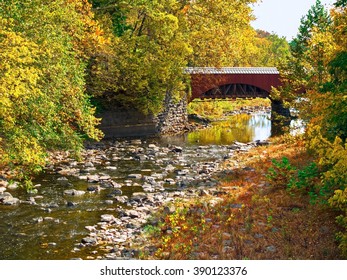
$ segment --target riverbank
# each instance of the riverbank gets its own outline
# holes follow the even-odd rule
[[[286,154],[297,167],[310,161],[301,142],[273,139],[271,144],[267,141],[252,141],[247,144],[228,140],[233,134],[228,132],[235,123],[231,122],[220,137],[223,142],[217,141],[216,132],[211,128],[210,134],[214,135],[214,144],[206,144],[205,129],[198,138],[193,134],[159,138],[107,141],[87,145],[81,156],[81,161],[77,161],[66,152],[54,153],[43,175],[35,181],[36,188],[29,194],[18,188],[18,184],[7,182],[0,192],[2,203],[12,201],[12,205],[0,205],[3,224],[0,237],[1,259],[117,259],[185,259],[300,258],[300,254],[283,253],[283,246],[298,248],[304,252],[311,246],[324,249],[326,253],[312,253],[313,258],[338,258],[337,245],[333,242],[336,229],[334,221],[336,214],[324,205],[310,205],[308,196],[298,195],[293,197],[284,188],[273,190],[266,176],[273,158],[279,159]],[[296,230],[302,222],[304,226],[303,241],[297,242]],[[323,241],[323,245],[311,240],[310,234]],[[253,121],[247,121],[253,129],[258,116],[253,116]],[[249,137],[255,137],[248,128],[241,135],[249,133]],[[311,228],[315,221],[321,223],[319,227]],[[287,237],[282,241],[281,234]]]
[[[228,149],[234,150],[233,157],[224,160],[201,181],[192,180],[186,189],[158,194],[134,193],[130,201],[132,209],[119,209],[120,216],[112,215],[102,215],[99,224],[89,228],[90,233],[79,246],[97,248],[87,259],[216,259],[283,259],[328,260],[341,258],[335,236],[339,229],[335,222],[336,213],[325,204],[311,204],[309,195],[298,192],[290,192],[280,185],[276,187],[267,179],[268,171],[274,159],[288,158],[294,166],[302,166],[313,160],[305,151],[303,142],[294,138],[272,138],[273,143],[259,142],[247,144],[237,143]],[[102,257],[100,251],[106,252]]]
[[[176,213],[176,202],[198,200],[213,197],[209,203],[218,203],[220,191],[218,187],[219,183],[212,175],[222,171],[223,162],[229,157],[233,157],[235,153],[243,153],[258,145],[264,144],[267,142],[257,142],[245,144],[237,142],[230,146],[206,146],[182,147],[169,145],[165,147],[154,144],[150,144],[138,154],[133,156],[141,161],[146,161],[147,156],[151,154],[153,162],[160,163],[169,159],[161,158],[164,154],[169,157],[170,164],[164,164],[164,168],[159,172],[153,173],[153,170],[145,169],[135,174],[128,174],[125,182],[129,188],[135,185],[139,187],[139,191],[126,195],[121,195],[125,185],[111,186],[117,189],[106,203],[110,204],[117,203],[117,208],[105,209],[98,223],[85,227],[90,233],[74,246],[77,257],[81,250],[91,253],[85,259],[126,259],[141,258],[148,252],[154,253],[156,249],[155,245],[141,249],[142,245],[148,243],[145,233],[158,226],[162,222],[156,217],[160,212],[169,215]],[[93,176],[94,183],[99,183],[104,179]],[[132,140],[132,144],[140,144],[140,140]],[[202,162],[198,157],[211,158]],[[128,150],[132,150],[131,146],[126,146]],[[141,142],[142,148],[145,143]],[[196,161],[191,161],[194,157]]]
[[[57,152],[52,155],[43,174],[34,179],[35,188],[28,194],[18,184],[3,180],[4,186],[1,192],[1,202],[0,207],[2,218],[1,235],[0,233],[1,259],[77,259],[132,258],[141,256],[134,244],[140,240],[144,225],[152,214],[162,210],[164,206],[178,198],[185,199],[198,198],[218,194],[218,182],[211,176],[219,171],[224,161],[237,153],[246,151],[258,143],[223,145],[200,145],[194,141],[189,143],[186,135],[174,137],[126,140],[103,142],[86,145],[79,162],[67,152]]]
[[[341,259],[335,234],[340,230],[334,221],[337,213],[324,204],[310,202],[310,195],[294,191],[290,192],[278,182],[270,183],[267,177],[268,171],[272,164],[273,159],[279,160],[285,156],[295,166],[303,166],[312,160],[306,152],[302,141],[296,139],[288,141],[281,139],[273,139],[274,143],[269,146],[261,146],[239,154],[234,158],[225,162],[222,170],[217,176],[213,176],[218,182],[218,193],[201,198],[187,201],[182,200],[176,201],[173,213],[156,216],[161,223],[157,225],[148,225],[147,230],[147,243],[152,244],[143,247],[143,258],[150,259],[258,259],[282,259],[325,260]]]

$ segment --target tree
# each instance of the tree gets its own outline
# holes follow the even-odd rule
[[[257,2],[254,0],[229,1],[217,0],[199,0],[195,1],[189,1],[184,10],[186,17],[189,36],[189,43],[193,51],[192,56],[189,61],[189,65],[201,67],[206,66],[212,66],[216,67],[225,66],[251,66],[252,62],[251,58],[257,50],[253,43],[256,33],[250,25],[251,20],[253,20],[252,10],[249,4]]]
[[[106,99],[108,104],[112,101],[127,107],[134,108],[147,114],[151,113],[156,114],[162,110],[166,96],[174,97],[183,96],[186,92],[183,69],[186,65],[186,59],[191,51],[188,45],[186,36],[183,31],[181,7],[179,1],[171,0],[159,0],[148,2],[137,0],[135,1],[111,1],[106,5],[100,2],[95,3],[98,12],[103,16],[111,19],[114,38],[112,39],[113,45],[113,55],[116,59],[109,59],[109,68],[118,70],[120,75],[109,81],[109,85],[101,95],[102,99]]]
[[[280,37],[276,34],[272,33],[272,34],[261,30],[257,30],[257,38],[255,38],[256,45],[259,49],[257,65],[253,66],[279,66],[287,61],[290,56],[290,48],[288,43],[285,37]]]
[[[44,165],[47,152],[56,149],[70,149],[77,153],[82,147],[82,142],[84,137],[100,139],[101,133],[96,127],[98,120],[94,116],[94,108],[90,107],[89,99],[85,92],[85,71],[88,58],[91,53],[97,50],[102,41],[100,31],[92,18],[91,8],[86,0],[59,0],[47,2],[40,0],[28,0],[18,1],[0,1],[0,47],[1,51],[0,78],[0,105],[2,109],[0,114],[1,164],[9,166],[18,178],[30,181],[29,175],[37,171]]]
[[[327,75],[326,68],[324,64],[325,60],[325,50],[331,50],[330,41],[324,39],[331,34],[330,29],[332,21],[328,12],[322,4],[320,0],[316,0],[316,4],[311,7],[306,16],[301,19],[301,23],[297,37],[293,39],[290,44],[292,56],[294,60],[292,64],[296,66],[293,72],[296,81],[297,81],[307,88],[317,85],[321,85],[324,81],[321,79]]]

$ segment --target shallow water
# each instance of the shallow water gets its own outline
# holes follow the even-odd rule
[[[115,203],[110,205],[104,202],[109,200],[111,190],[107,190],[96,193],[87,193],[80,197],[67,196],[63,194],[66,189],[86,190],[90,184],[73,176],[67,176],[68,182],[57,180],[63,176],[49,170],[36,179],[35,184],[40,184],[37,194],[33,195],[26,194],[22,189],[8,190],[12,195],[24,201],[34,197],[37,205],[28,205],[6,206],[0,205],[0,259],[63,259],[82,258],[91,253],[87,250],[81,251],[73,250],[76,246],[87,233],[85,226],[93,225],[98,222],[101,214],[114,213],[119,204]],[[100,146],[99,150],[103,155],[100,159],[100,164],[95,164],[95,170],[91,169],[89,174],[107,174],[116,182],[123,185],[122,189],[123,195],[129,196],[134,192],[143,191],[141,180],[132,179],[127,187],[128,174],[136,173],[147,175],[161,172],[170,164],[177,170],[184,168],[190,169],[193,175],[199,164],[206,163],[214,164],[222,161],[228,151],[227,146],[235,141],[247,143],[256,140],[266,140],[271,134],[271,122],[268,114],[262,115],[237,115],[226,121],[216,122],[209,128],[179,136],[164,137],[155,139],[144,139],[135,145],[133,141],[117,141],[114,146]],[[165,153],[167,145],[177,145],[183,147],[183,152],[178,154]],[[165,184],[163,189],[155,192],[176,190],[177,186]],[[168,172],[165,176],[179,180],[177,174],[173,172]],[[135,160],[134,153],[145,156],[144,160]],[[106,169],[106,161],[109,166],[116,166],[117,170]],[[154,152],[149,147],[151,143],[155,143]],[[88,172],[81,169],[80,172]]]

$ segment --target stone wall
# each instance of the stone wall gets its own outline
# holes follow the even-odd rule
[[[187,127],[188,123],[187,104],[187,100],[188,99],[184,98],[177,102],[174,101],[170,98],[166,98],[165,103],[165,108],[163,112],[157,116],[157,129],[160,134],[165,134],[178,133],[184,131]]]
[[[117,107],[110,108],[97,115],[103,119],[99,127],[105,133],[105,139],[116,138],[131,137],[152,136],[162,134],[178,133],[182,131],[186,128],[188,123],[187,108],[187,102],[185,98],[178,102],[173,102],[170,98],[166,98],[165,102],[164,111],[157,116],[149,115],[147,116],[133,109],[124,109]]]

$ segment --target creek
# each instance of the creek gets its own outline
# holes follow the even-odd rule
[[[151,213],[164,203],[180,196],[197,196],[203,192],[214,192],[218,183],[211,176],[220,170],[220,165],[226,158],[231,158],[236,151],[246,150],[254,145],[241,144],[266,139],[271,136],[271,122],[268,114],[236,115],[227,120],[214,123],[208,128],[177,136],[167,136],[159,138],[120,140],[89,145],[84,149],[82,162],[78,162],[64,153],[58,153],[53,162],[35,181],[37,193],[29,194],[11,183],[3,193],[7,192],[20,201],[14,205],[0,205],[0,259],[24,260],[55,259],[83,259],[104,258],[104,254],[114,252],[113,257],[122,256],[126,240],[139,234],[141,225]],[[93,245],[108,238],[119,244],[116,249],[106,244],[101,251]],[[119,225],[119,229],[115,229],[115,225]],[[235,141],[241,142],[235,145]]]

